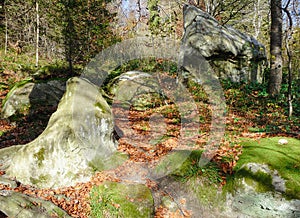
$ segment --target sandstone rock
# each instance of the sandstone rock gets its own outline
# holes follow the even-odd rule
[[[229,79],[235,82],[247,81],[258,82],[262,82],[264,64],[266,60],[265,47],[252,37],[241,32],[229,26],[223,26],[216,20],[208,14],[193,6],[187,5],[184,8],[184,26],[185,32],[183,38],[183,44],[194,49],[210,63],[219,78],[225,79]]]
[[[277,144],[284,145],[288,144],[288,140],[286,139],[279,139],[278,142],[279,143]]]
[[[155,77],[147,73],[138,71],[130,71],[120,75],[120,76],[115,78],[109,86],[109,90],[110,94],[114,96],[115,101],[121,102],[125,105],[132,106],[137,110],[145,110],[149,108],[153,107],[154,102],[161,102],[161,98],[160,93],[162,92],[159,84]]]
[[[67,218],[70,217],[66,212],[49,201],[46,201],[23,194],[17,192],[9,191],[5,191],[5,194],[2,190],[0,193],[0,213],[2,210],[2,213],[9,217],[27,218],[32,217],[44,218],[59,217]]]
[[[58,80],[54,80],[43,83],[34,83],[29,80],[25,80],[16,84],[7,96],[2,109],[1,114],[3,118],[8,118],[14,115],[19,114],[25,114],[29,113],[30,108],[35,107],[39,105],[48,106],[56,106],[61,98],[65,90],[65,82]]]
[[[283,194],[285,193],[286,189],[285,184],[285,180],[281,178],[277,170],[271,170],[266,164],[252,163],[247,163],[242,166],[236,174],[239,174],[234,179],[234,190],[233,194],[227,193],[226,206],[224,214],[242,214],[246,217],[298,217],[300,214],[300,200],[296,199],[290,200],[285,199]]]
[[[73,185],[77,182],[87,181],[95,170],[100,170],[112,168],[119,163],[123,161],[125,157],[116,153],[117,144],[113,138],[114,123],[110,107],[103,98],[99,91],[98,87],[85,80],[77,78],[68,79],[66,92],[60,102],[57,111],[52,115],[46,128],[42,134],[32,142],[25,145],[14,146],[0,150],[0,159],[3,164],[2,168],[6,168],[6,176],[15,178],[23,184],[28,184],[43,188],[68,186]]]
[[[244,164],[241,169],[245,168],[254,174],[255,174],[258,172],[264,173],[271,176],[273,186],[276,192],[277,191],[284,193],[286,189],[285,185],[285,181],[284,179],[280,177],[277,170],[270,170],[268,166],[264,164],[253,163],[249,163],[245,165]]]
[[[283,197],[275,193],[269,192],[262,193],[254,192],[249,192],[241,191],[232,196],[227,196],[227,206],[225,209],[224,214],[228,215],[228,217],[240,217],[241,214],[244,217],[283,217],[281,218],[290,217],[300,217],[300,200],[292,199],[294,200],[287,200]],[[233,216],[233,214],[238,214],[238,216]]]

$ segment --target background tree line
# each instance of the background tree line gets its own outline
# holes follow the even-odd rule
[[[50,62],[54,60],[64,60],[68,66],[68,73],[72,76],[74,63],[83,65],[104,48],[123,39],[139,34],[150,34],[173,37],[180,39],[183,33],[182,5],[186,3],[192,4],[202,9],[214,17],[223,25],[230,25],[253,36],[265,45],[269,55],[269,69],[266,73],[266,79],[269,83],[268,91],[271,96],[279,96],[282,82],[288,85],[290,103],[293,99],[292,91],[292,82],[300,79],[300,20],[299,16],[300,10],[300,2],[296,0],[197,0],[182,1],[178,0],[146,0],[116,0],[112,1],[102,0],[55,0],[51,1],[41,0],[30,0],[26,1],[16,0],[1,0],[0,9],[0,46],[2,50],[1,56],[5,56],[9,52],[17,55],[21,53],[30,56],[35,56],[35,66],[39,66],[39,58]]]
[[[38,56],[49,60],[56,59],[65,59],[69,64],[69,68],[72,73],[73,63],[83,63],[92,57],[105,47],[115,42],[117,39],[109,26],[113,19],[113,15],[106,8],[106,1],[102,0],[56,0],[52,1],[40,0],[31,0],[27,1],[17,0],[2,0],[0,16],[1,16],[1,46],[6,54],[8,50],[29,55],[34,55],[38,52]]]

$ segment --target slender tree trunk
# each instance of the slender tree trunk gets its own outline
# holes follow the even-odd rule
[[[290,51],[289,44],[289,38],[288,40],[289,35],[287,32],[286,41],[286,46],[288,57],[288,116],[291,117],[293,112],[292,97],[292,52]]]
[[[35,66],[37,67],[39,63],[39,20],[40,22],[39,17],[39,7],[38,0],[36,0],[36,57]]]
[[[65,45],[66,59],[68,63],[69,67],[69,74],[72,75],[73,75],[73,61],[74,49],[73,49],[75,33],[74,27],[74,23],[72,15],[72,10],[71,5],[73,4],[72,0],[68,0],[65,6],[65,14],[66,24],[64,32],[65,41]]]
[[[87,50],[88,54],[90,53],[90,49],[91,35],[91,30],[90,32],[91,25],[91,21],[90,8],[91,8],[90,4],[90,0],[88,0],[88,7],[87,5],[88,9],[88,18],[87,33],[88,40],[87,45]]]
[[[5,55],[7,54],[8,42],[8,23],[7,12],[5,2],[4,0],[4,6],[5,20]]]
[[[271,54],[270,61],[270,75],[268,91],[270,95],[274,97],[280,93],[281,86],[282,80],[282,0],[271,0],[271,21],[270,54]]]
[[[292,95],[292,62],[293,54],[291,50],[290,51],[289,43],[292,38],[293,30],[293,20],[291,16],[291,14],[288,8],[290,3],[290,0],[288,0],[285,7],[283,9],[287,16],[287,28],[285,34],[285,43],[286,51],[288,58],[288,113],[289,117],[291,117],[293,112],[293,108],[292,101],[293,100]]]
[[[254,3],[254,14],[252,24],[253,22],[254,30],[255,32],[254,37],[257,39],[260,34],[261,28],[262,15],[261,14],[261,0],[257,0],[256,3],[255,5]]]

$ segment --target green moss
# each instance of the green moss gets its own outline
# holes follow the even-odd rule
[[[222,209],[224,203],[226,199],[226,196],[218,189],[218,185],[214,184],[213,184],[208,180],[202,176],[201,180],[200,178],[191,178],[188,182],[188,188],[191,192],[195,194],[201,205],[205,207]]]
[[[200,177],[205,178],[212,183],[215,184],[219,183],[221,180],[221,178],[219,174],[220,169],[218,167],[215,163],[210,162],[204,166],[199,166],[199,162],[203,151],[201,150],[196,150],[191,152],[189,156],[178,169],[173,172],[172,175],[173,176],[178,179],[184,182],[185,181],[190,178],[196,177]]]
[[[38,163],[38,166],[41,167],[42,165],[43,160],[45,159],[44,154],[45,156],[45,148],[41,148],[38,152],[34,154],[34,158],[36,158]]]
[[[171,153],[164,158],[157,166],[155,170],[156,174],[165,175],[171,174],[170,175],[180,181],[185,182],[189,179],[195,177],[204,177],[208,179],[212,183],[217,184],[221,181],[220,170],[216,164],[211,162],[206,165],[202,167],[199,166],[199,161],[203,152],[202,150],[197,150],[191,151],[185,150],[187,151],[178,151]]]
[[[171,152],[161,160],[154,170],[154,173],[160,175],[167,175],[171,173],[181,174],[181,169],[183,168],[182,166],[184,162],[189,156],[191,153],[192,152],[187,150],[183,150],[181,151]]]
[[[49,179],[49,175],[41,175],[37,178],[30,177],[30,181],[33,185],[37,185],[42,184],[48,181]]]
[[[16,89],[21,87],[27,84],[28,83],[33,81],[32,78],[27,78],[29,79],[25,79],[21,81],[14,83],[8,94],[6,96],[2,103],[2,107],[3,107],[12,94]]]
[[[48,215],[55,217],[64,218],[65,216],[65,215],[64,211],[61,210],[57,208],[56,208],[52,211],[54,212],[50,212],[52,213]]]
[[[247,185],[254,187],[257,192],[261,192],[274,191],[274,188],[272,184],[272,176],[266,173],[259,171],[255,173],[252,173],[249,169],[243,168],[237,172],[238,177],[243,178]]]
[[[94,187],[91,192],[90,202],[91,208],[91,217],[120,217],[125,218],[130,217],[135,218],[147,218],[153,216],[153,199],[150,190],[146,186],[142,185],[132,185],[134,184],[127,185],[114,182],[106,182],[98,187]]]
[[[66,174],[66,178],[70,178],[70,180],[76,180],[78,178],[78,174],[74,174],[74,173],[70,171]]]
[[[97,104],[96,102],[94,106],[100,109],[102,113],[107,113],[105,112],[109,110],[104,106],[104,105],[99,102],[97,102]]]
[[[255,173],[253,173],[248,169],[244,167],[234,174],[227,177],[227,182],[225,186],[223,186],[223,194],[230,193],[234,195],[236,191],[245,189],[245,185],[246,185],[250,187],[254,190],[259,193],[264,193],[270,191],[275,191],[274,187],[272,184],[272,176],[266,173],[259,171]]]
[[[249,179],[259,182],[258,190],[263,191],[269,190],[273,189],[272,183],[269,176],[264,173],[260,172],[253,174],[246,170],[242,168],[243,165],[249,163],[254,163],[265,164],[272,170],[277,170],[279,174],[286,182],[286,196],[293,198],[300,198],[300,140],[295,139],[291,138],[286,138],[289,144],[283,145],[278,144],[278,140],[282,138],[278,137],[275,137],[273,138],[264,138],[257,141],[248,139],[241,143],[243,147],[243,152],[234,170],[235,172],[235,176],[229,179],[240,178],[244,176]]]
[[[122,164],[128,159],[128,155],[125,154],[120,152],[116,152],[106,159],[103,159],[99,157],[94,159],[88,163],[89,166],[94,172],[99,171],[114,169]]]

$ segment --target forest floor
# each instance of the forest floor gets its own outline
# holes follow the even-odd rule
[[[181,123],[177,121],[179,116],[178,111],[174,110],[174,105],[170,103],[166,106],[162,106],[145,111],[130,110],[130,117],[132,130],[138,133],[141,141],[148,141],[143,139],[143,137],[147,138],[151,132],[148,121],[151,114],[159,112],[164,115],[166,125],[167,137],[162,140],[153,147],[152,143],[137,147],[132,145],[126,137],[120,138],[119,143],[118,150],[127,153],[130,158],[122,165],[116,169],[112,170],[95,173],[89,182],[83,183],[60,189],[38,189],[26,185],[20,184],[13,190],[19,192],[38,197],[51,201],[66,211],[73,217],[88,217],[91,209],[89,205],[90,192],[93,187],[100,184],[104,181],[120,181],[124,180],[124,174],[130,175],[133,171],[133,167],[140,163],[140,164],[152,162],[160,159],[171,151],[174,150],[186,149],[177,141],[180,134]],[[212,161],[216,163],[220,169],[220,176],[223,180],[219,182],[220,187],[226,183],[226,175],[234,173],[233,169],[242,151],[239,142],[241,138],[258,138],[274,136],[284,136],[300,138],[299,131],[300,133],[299,119],[289,119],[285,116],[282,108],[272,105],[265,104],[267,108],[258,108],[263,106],[260,101],[261,98],[255,88],[248,93],[244,93],[243,87],[226,87],[224,91],[227,103],[228,112],[226,116],[226,127],[225,136]],[[0,119],[0,148],[27,143],[33,140],[46,128],[49,117],[57,108],[39,108],[25,116],[21,116],[14,120]],[[210,123],[210,108],[201,101],[197,101],[197,106],[202,109],[199,112],[199,117],[206,118],[201,122],[200,133],[194,140],[195,145],[194,149],[202,149],[205,145],[209,137]],[[157,206],[155,213],[155,218],[166,217],[189,217],[191,213],[190,211],[171,212],[161,206]],[[0,91],[0,98],[2,102],[11,87],[7,85],[14,75],[7,73],[2,75],[0,83],[4,84]],[[145,178],[144,179],[145,184],[152,190],[157,190],[157,185],[155,181]],[[230,157],[229,161],[223,162],[221,158],[225,156]],[[120,108],[116,108],[118,116],[123,113]],[[253,105],[244,110],[241,105]],[[9,189],[11,188],[0,185],[0,189]],[[4,170],[0,174],[5,174]],[[64,198],[56,196],[65,196]],[[264,111],[263,115],[260,111]]]

